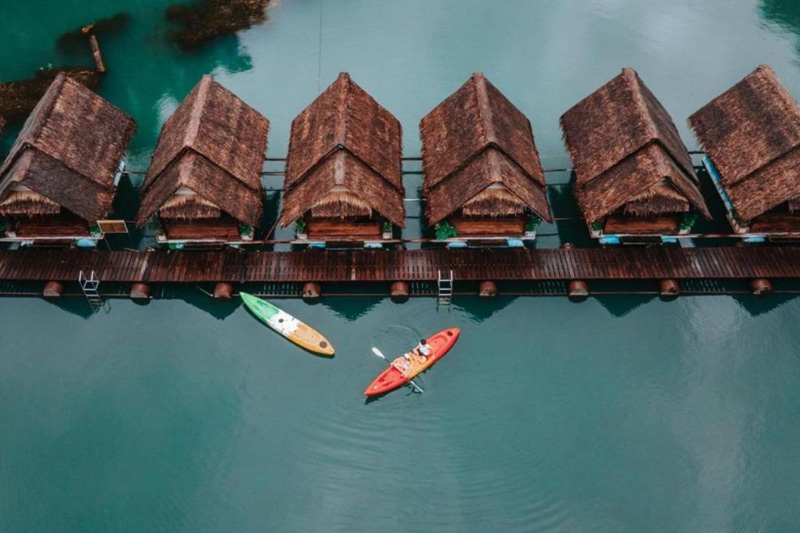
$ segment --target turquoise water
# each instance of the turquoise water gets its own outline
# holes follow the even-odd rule
[[[377,298],[328,298],[313,307],[291,299],[277,304],[326,333],[338,350],[333,361],[309,356],[260,325],[237,303],[215,303],[191,287],[179,299],[157,300],[145,307],[114,299],[109,312],[88,317],[80,298],[55,304],[37,299],[0,299],[0,531],[497,531],[796,531],[800,526],[800,349],[800,300],[783,297],[759,302],[748,297],[684,297],[670,304],[647,298],[607,297],[575,305],[561,298],[502,298],[489,302],[461,296],[451,311],[438,311],[430,298],[399,305]],[[268,22],[188,55],[167,43],[162,1],[66,1],[58,4],[5,2],[0,45],[0,78],[22,78],[41,66],[90,62],[85,53],[58,51],[56,36],[94,18],[125,11],[132,17],[124,33],[100,38],[110,70],[99,92],[134,116],[140,126],[132,147],[132,167],[144,169],[161,124],[201,75],[209,72],[271,119],[269,157],[285,156],[290,120],[344,69],[403,122],[405,155],[418,155],[417,124],[422,115],[479,69],[530,117],[546,168],[569,166],[556,120],[563,111],[626,66],[634,66],[673,115],[689,148],[697,146],[683,119],[762,62],[770,63],[795,96],[800,96],[800,7],[794,1],[716,0],[653,3],[643,0],[432,1],[284,0],[270,7]],[[367,404],[360,393],[384,365],[368,349],[397,354],[418,336],[451,326],[462,327],[462,338],[451,354],[420,380],[424,395],[402,390]],[[542,231],[579,232],[567,222]],[[565,173],[550,173],[549,182],[566,182]],[[418,187],[418,177],[408,176],[406,188]]]

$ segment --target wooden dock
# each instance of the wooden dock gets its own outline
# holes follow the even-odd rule
[[[588,280],[733,279],[800,279],[800,247],[655,248],[561,249],[532,250],[524,249],[494,249],[386,251],[376,250],[279,252],[227,250],[221,251],[155,251],[151,252],[36,249],[0,251],[0,281],[76,281],[80,271],[94,271],[102,282],[182,283],[221,282],[358,282],[435,281],[439,270],[453,273],[456,280]]]

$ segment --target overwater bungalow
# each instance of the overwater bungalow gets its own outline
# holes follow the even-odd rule
[[[716,98],[690,117],[689,122],[707,153],[704,163],[726,207],[729,221],[736,233],[754,233],[777,236],[789,233],[800,233],[800,123],[800,107],[769,66],[762,65],[726,92]]]
[[[426,200],[426,216],[429,224],[435,228],[437,240],[458,238],[457,243],[461,245],[470,240],[501,239],[504,243],[524,237],[534,238],[536,225],[543,219],[551,222],[552,216],[547,200],[544,174],[535,144],[530,120],[480,73],[475,73],[465,84],[426,115],[420,122],[423,168],[423,190]]]
[[[159,242],[174,244],[228,244],[251,241],[262,217],[264,193],[261,181],[262,168],[265,161],[269,121],[263,116],[206,74],[193,89],[163,126],[143,187],[141,206],[137,216],[137,225],[141,227],[151,219],[155,221],[155,230]]]
[[[111,210],[117,184],[124,166],[123,157],[136,125],[130,117],[90,90],[61,73],[56,77],[25,123],[0,171],[0,212],[6,240],[28,243],[76,243],[80,245],[93,245],[103,237],[104,230],[119,225],[119,221],[103,221]]]
[[[606,243],[615,243],[624,240],[634,241],[643,236],[660,238],[665,241],[674,241],[674,235],[688,234],[699,214],[710,219],[710,213],[701,194],[692,161],[674,123],[666,110],[633,69],[625,68],[620,74],[566,112],[560,119],[566,145],[571,156],[575,173],[575,193],[592,236]]]
[[[284,227],[294,223],[298,239],[343,246],[373,245],[392,238],[395,227],[404,227],[404,190],[402,182],[402,132],[400,122],[353,81],[347,73],[342,73],[320,96],[294,119],[292,124],[285,180],[285,190],[280,220]]]

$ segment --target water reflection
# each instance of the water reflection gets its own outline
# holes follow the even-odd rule
[[[237,308],[241,305],[241,300],[236,298],[230,300],[218,299],[214,299],[209,295],[214,287],[181,287],[174,286],[163,288],[158,296],[159,299],[177,299],[209,314],[218,320],[223,320],[235,312]]]
[[[351,322],[356,320],[364,316],[384,298],[380,297],[368,297],[340,298],[336,297],[334,298],[323,298],[321,302],[322,306],[333,311],[339,316]]]
[[[656,298],[654,297],[630,296],[596,296],[597,302],[613,316],[619,318],[627,315],[644,304]]]
[[[763,298],[758,298],[748,294],[746,295],[737,295],[732,298],[752,316],[764,315],[782,306],[795,297],[794,295],[781,294]]]
[[[475,296],[459,296],[454,299],[452,304],[455,309],[463,310],[472,321],[478,323],[482,322],[490,318],[496,313],[504,309],[514,301],[517,297],[509,297],[499,296],[491,298],[482,298]]]

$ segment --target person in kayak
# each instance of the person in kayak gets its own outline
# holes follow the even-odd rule
[[[427,361],[427,357],[431,354],[431,350],[425,339],[421,339],[418,345],[412,350],[412,354],[416,357],[419,362],[424,363]],[[409,359],[408,353],[405,358]]]

